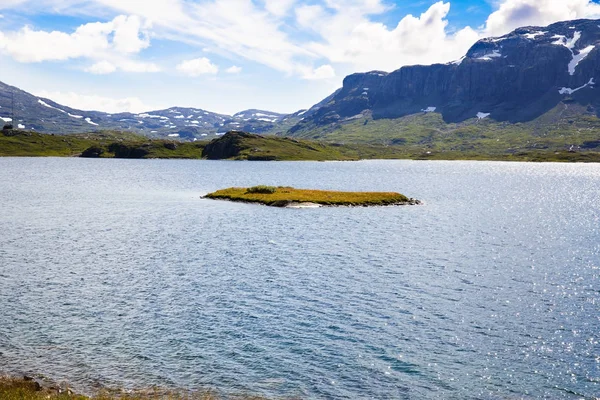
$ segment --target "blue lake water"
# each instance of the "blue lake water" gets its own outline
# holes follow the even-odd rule
[[[0,158],[0,370],[38,372],[56,380],[66,380],[85,393],[99,386],[142,388],[154,385],[184,389],[215,388],[222,392],[241,392],[312,399],[592,399],[600,395],[600,165],[451,162],[378,161],[317,163],[309,162],[285,163],[146,160],[111,160]],[[281,209],[200,199],[201,195],[220,188],[257,184],[345,190],[397,191],[424,201],[422,206],[364,208]]]

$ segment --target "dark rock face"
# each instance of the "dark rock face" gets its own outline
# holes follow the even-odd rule
[[[133,146],[127,145],[120,143],[112,143],[109,147],[109,151],[115,154],[115,158],[139,159],[143,158],[149,154],[149,150],[148,149],[149,145],[145,144],[140,146]]]
[[[216,160],[232,158],[238,156],[242,149],[242,140],[245,138],[260,138],[260,136],[238,131],[231,131],[217,139],[215,139],[205,146],[202,153],[202,157],[211,160]]]
[[[375,118],[397,118],[421,112],[440,112],[446,122],[459,122],[485,114],[497,121],[520,122],[532,120],[553,108],[562,101],[574,101],[600,109],[600,90],[594,88],[600,81],[600,20],[579,20],[558,23],[545,27],[524,27],[502,37],[479,40],[461,60],[446,64],[407,66],[390,73],[376,71],[351,75],[345,78],[342,89],[333,95],[328,102],[291,129],[291,133],[300,129],[340,122],[368,112]]]
[[[98,158],[105,152],[102,148],[94,146],[93,146],[83,151],[80,157],[85,158]]]

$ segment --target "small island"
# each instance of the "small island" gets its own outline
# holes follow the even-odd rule
[[[290,187],[258,186],[247,188],[230,188],[221,190],[208,194],[204,198],[263,204],[269,206],[277,207],[300,208],[328,206],[377,206],[410,205],[420,204],[419,200],[409,198],[399,193],[391,192],[351,192],[297,189]]]

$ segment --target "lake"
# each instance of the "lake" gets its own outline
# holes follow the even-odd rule
[[[600,391],[600,165],[419,161],[305,162],[249,162],[0,158],[0,371],[37,372],[59,381],[66,380],[83,393],[102,387],[142,388],[152,386],[189,389],[213,388],[224,393],[251,393],[312,399],[594,399]],[[396,191],[423,201],[421,206],[358,208],[285,209],[201,199],[204,194],[221,188],[259,184],[340,190]]]

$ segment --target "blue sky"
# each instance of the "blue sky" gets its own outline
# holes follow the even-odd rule
[[[502,35],[522,25],[544,25],[561,20],[600,17],[600,5],[590,0],[447,0],[443,1],[357,0],[0,0],[0,53],[2,57],[0,80],[74,108],[138,112],[173,106],[190,106],[229,114],[248,108],[258,108],[281,112],[290,112],[309,107],[341,86],[343,78],[350,73],[372,70],[391,71],[405,65],[452,61],[461,57],[475,41],[483,37]]]

